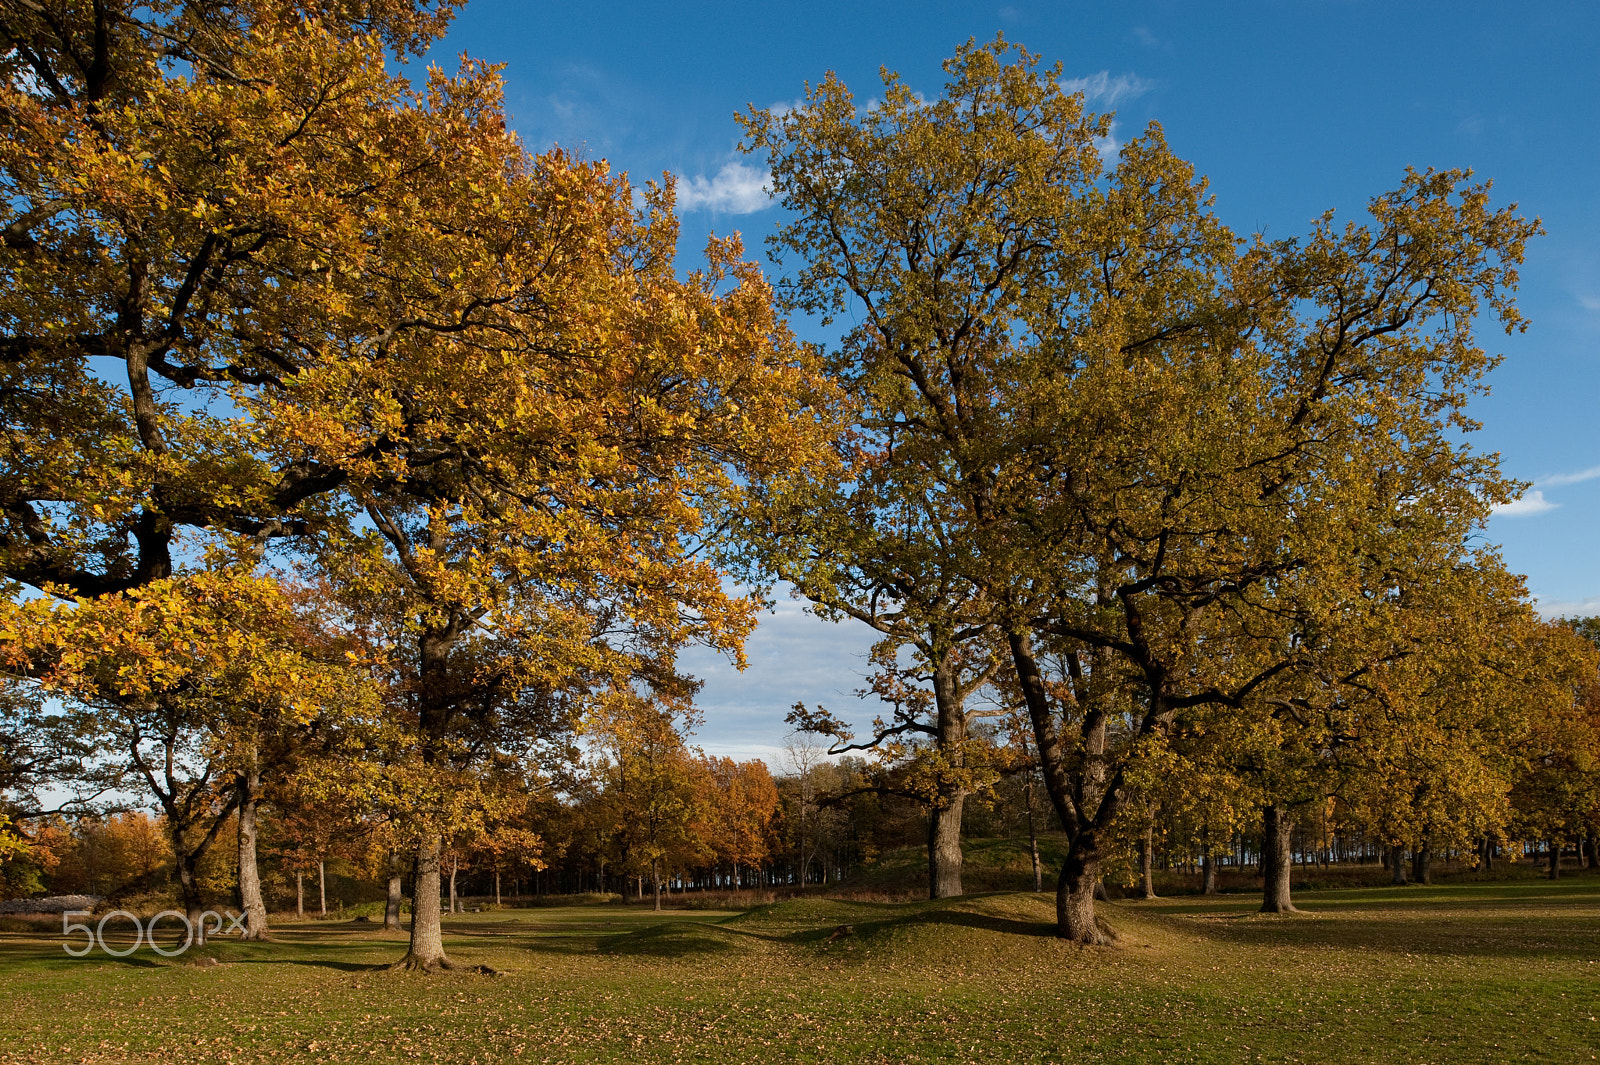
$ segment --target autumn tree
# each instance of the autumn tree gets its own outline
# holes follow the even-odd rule
[[[705,844],[716,860],[728,862],[732,872],[731,887],[743,887],[741,868],[757,869],[772,855],[774,823],[778,808],[778,789],[765,764],[758,760],[739,762],[727,757],[716,758],[702,755],[697,762],[707,793],[699,804],[702,823],[695,829],[705,837]]]
[[[1578,842],[1580,849],[1600,821],[1600,692],[1597,688],[1593,625],[1550,623],[1533,648],[1543,662],[1565,664],[1567,668],[1555,674],[1555,682],[1528,703],[1527,739],[1521,746],[1509,793],[1513,812],[1508,836],[1546,840],[1548,878],[1559,879],[1561,854],[1567,842]]]
[[[8,442],[0,466],[0,568],[8,579],[56,598],[64,610],[10,604],[8,666],[15,674],[108,684],[74,693],[102,707],[152,699],[171,678],[167,631],[136,628],[149,653],[105,673],[75,668],[102,652],[96,629],[115,613],[174,622],[189,611],[204,618],[220,598],[253,599],[249,567],[268,543],[307,532],[324,520],[321,497],[341,483],[345,473],[305,455],[276,454],[257,432],[263,394],[292,392],[297,375],[329,354],[328,339],[362,320],[374,331],[414,328],[358,301],[361,276],[397,249],[375,219],[410,201],[418,185],[449,178],[399,162],[434,115],[383,69],[385,48],[413,54],[442,32],[453,5],[409,2],[80,4],[50,1],[0,5],[0,87],[8,129],[0,157],[5,206],[0,232],[0,362],[7,384],[0,402]],[[211,740],[193,729],[193,700],[171,689],[160,698],[167,723],[123,738],[192,752]],[[158,759],[145,778],[181,810],[175,831],[189,833],[187,812],[217,804],[217,773],[163,781]],[[183,634],[220,641],[179,651],[216,663],[228,654],[230,633],[201,619]],[[224,591],[193,572],[203,558],[240,584]]]
[[[603,754],[598,770],[602,785],[600,803],[619,864],[641,880],[648,876],[653,892],[655,909],[660,910],[664,873],[676,865],[691,866],[713,856],[711,835],[704,830],[711,798],[702,783],[711,783],[703,765],[697,763],[684,741],[682,720],[688,708],[683,699],[690,693],[672,690],[652,699],[629,690],[616,692],[593,718],[588,732]]]
[[[1417,569],[1465,560],[1467,535],[1510,490],[1489,458],[1459,447],[1448,432],[1494,360],[1475,345],[1471,325],[1482,308],[1513,330],[1521,323],[1509,299],[1524,241],[1537,227],[1488,204],[1487,190],[1460,173],[1415,173],[1370,205],[1370,222],[1339,227],[1326,215],[1303,241],[1240,240],[1213,215],[1204,184],[1152,128],[1122,147],[1113,167],[1103,171],[1096,143],[1108,128],[1029,54],[997,42],[958,51],[943,96],[924,104],[891,74],[876,106],[863,112],[831,76],[792,113],[754,117],[751,140],[771,150],[776,193],[799,216],[779,240],[808,264],[793,280],[801,305],[826,313],[852,299],[864,315],[838,357],[856,394],[871,396],[881,380],[896,454],[923,453],[918,469],[936,471],[949,524],[942,573],[981,592],[965,599],[1004,641],[1068,849],[1058,888],[1058,934],[1083,943],[1103,940],[1092,906],[1105,840],[1129,798],[1129,775],[1197,707],[1222,706],[1239,725],[1292,708],[1319,674],[1298,635],[1385,597],[1411,558]],[[1274,817],[1280,841],[1292,820],[1286,808]],[[898,610],[902,602],[886,584],[879,596]],[[1276,609],[1292,592],[1293,618]]]
[[[258,935],[265,933],[265,912],[254,877],[254,807],[271,762],[302,733],[341,713],[355,713],[369,699],[342,662],[329,662],[307,651],[303,625],[276,581],[223,571],[203,571],[65,607],[55,600],[37,599],[21,605],[18,638],[7,650],[9,667],[24,672],[46,661],[52,666],[27,682],[61,700],[77,734],[94,752],[93,757],[145,792],[161,811],[169,835],[184,906],[194,921],[205,907],[198,871],[208,851],[244,808],[250,815],[240,826],[241,886]]]
[[[986,83],[970,57],[990,55],[979,50],[957,56],[945,97],[925,105],[898,77],[885,72],[883,97],[865,109],[832,73],[791,111],[757,110],[741,117],[747,151],[768,155],[774,193],[791,217],[771,240],[775,259],[799,264],[779,287],[785,308],[817,316],[826,324],[849,312],[857,321],[828,355],[828,370],[852,399],[853,432],[837,444],[850,472],[846,478],[771,482],[749,532],[764,565],[799,589],[824,617],[858,619],[882,634],[879,677],[903,688],[902,648],[915,658],[918,681],[866,742],[873,746],[898,737],[929,737],[933,745],[918,759],[930,786],[930,895],[961,893],[960,828],[964,799],[993,773],[975,749],[967,701],[993,671],[994,606],[971,561],[974,524],[985,516],[993,475],[975,464],[974,445],[988,430],[992,368],[1012,344],[1006,331],[1047,271],[1036,251],[1075,223],[1065,209],[1071,190],[1100,171],[1093,141],[1110,127],[1058,109],[1042,116],[1014,97],[1030,76],[1019,68],[1003,85]],[[831,717],[800,718],[801,726],[841,736],[846,726]],[[1026,157],[1028,187],[1015,184],[1008,147]]]
[[[888,718],[875,718],[865,738],[858,741],[854,730],[822,705],[813,709],[797,703],[786,720],[800,730],[830,736],[829,756],[866,751],[882,770],[872,787],[918,801],[928,813],[928,881],[930,898],[961,895],[961,825],[967,797],[987,793],[1010,760],[983,726],[1000,711],[972,698],[992,677],[996,659],[986,651],[981,628],[962,634],[962,646],[936,651],[937,639],[926,639],[882,615],[872,622],[879,630],[896,632],[875,644],[869,657],[874,669],[858,697],[876,699],[892,708]]]
[[[440,31],[449,7],[401,3],[258,4],[11,5],[6,8],[8,110],[18,134],[5,142],[7,288],[0,304],[8,371],[28,386],[8,392],[14,443],[4,478],[6,575],[63,597],[118,596],[176,574],[184,529],[247,561],[275,538],[320,536],[321,558],[352,587],[389,601],[412,628],[424,760],[434,757],[450,735],[444,668],[452,647],[476,626],[523,643],[518,658],[534,687],[558,688],[567,664],[616,652],[591,640],[596,603],[618,603],[632,625],[701,636],[731,649],[750,621],[685,541],[740,494],[731,464],[785,464],[808,449],[804,359],[772,316],[766,287],[729,242],[713,246],[708,272],[682,283],[673,273],[674,226],[666,190],[640,218],[626,182],[555,153],[533,161],[507,131],[496,78],[472,64],[456,79],[432,71],[421,92],[385,69],[385,43],[399,54],[420,49]],[[419,908],[410,960],[429,968],[445,963],[434,909]],[[418,899],[437,898],[436,837],[424,832]],[[127,381],[86,373],[91,358],[120,359]]]

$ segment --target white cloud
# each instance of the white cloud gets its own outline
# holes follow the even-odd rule
[[[806,603],[788,597],[788,587],[778,586],[773,611],[760,614],[758,626],[745,643],[748,667],[741,673],[723,656],[702,647],[687,647],[679,657],[678,667],[705,682],[695,701],[705,720],[692,741],[712,753],[740,758],[761,757],[775,770],[780,766],[775,754],[792,729],[784,719],[797,700],[815,708],[819,703],[859,728],[890,711],[875,699],[857,699],[855,691],[867,687],[868,656],[876,635],[868,626],[851,620],[836,623],[824,621],[807,612]]]
[[[1567,617],[1583,617],[1600,615],[1600,597],[1591,597],[1576,601],[1550,600],[1535,595],[1535,608],[1540,615],[1549,620]]]
[[[1155,87],[1155,83],[1131,73],[1112,76],[1107,69],[1085,77],[1063,79],[1059,82],[1060,88],[1069,93],[1083,93],[1086,103],[1093,105],[1115,106],[1120,100],[1137,98]]]
[[[1524,517],[1538,515],[1557,508],[1559,504],[1551,502],[1545,499],[1542,491],[1534,490],[1526,493],[1519,499],[1512,502],[1495,506],[1490,513],[1494,516],[1509,517]]]
[[[775,118],[782,118],[790,114],[804,109],[808,102],[803,96],[789,101],[780,101],[773,103],[767,108]]]
[[[1600,297],[1585,295],[1579,295],[1578,302],[1581,307],[1588,311],[1600,311]]]
[[[1600,477],[1600,466],[1595,466],[1575,473],[1545,476],[1536,480],[1534,484],[1543,487],[1558,487],[1576,484],[1595,479]]]
[[[1103,167],[1110,169],[1116,167],[1122,144],[1116,138],[1116,123],[1112,122],[1109,134],[1102,138],[1095,138],[1093,144],[1100,156]]]
[[[700,176],[682,178],[678,187],[677,204],[680,211],[707,210],[718,213],[745,214],[766,209],[772,203],[767,189],[770,183],[770,172],[734,161],[724,165],[712,179]]]

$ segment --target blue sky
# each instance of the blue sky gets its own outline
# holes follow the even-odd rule
[[[669,170],[679,176],[686,265],[708,232],[742,231],[755,254],[779,215],[760,193],[761,162],[738,157],[735,110],[793,101],[831,69],[865,99],[886,65],[931,97],[944,83],[939,62],[970,36],[985,41],[1001,31],[1080,81],[1095,109],[1116,111],[1118,138],[1159,120],[1174,150],[1209,177],[1220,215],[1239,231],[1295,236],[1322,210],[1358,213],[1370,197],[1398,184],[1405,167],[1469,167],[1495,183],[1494,199],[1541,218],[1548,233],[1530,246],[1519,301],[1533,326],[1522,336],[1481,331],[1480,343],[1505,356],[1488,396],[1474,404],[1477,448],[1500,452],[1506,473],[1535,483],[1518,512],[1498,515],[1487,531],[1548,612],[1600,613],[1600,560],[1593,549],[1600,512],[1600,421],[1593,414],[1600,378],[1600,3],[1383,3],[1361,0],[1261,3],[814,3],[803,5],[596,2],[537,5],[516,0],[471,0],[430,60],[452,69],[460,53],[503,64],[512,123],[532,151],[556,144],[645,179]],[[784,734],[783,715],[795,700],[820,701],[863,721],[875,711],[853,699],[869,639],[863,627],[820,623],[786,601],[751,640],[751,668],[742,676],[710,656],[691,655],[691,669],[706,679],[701,744],[719,753],[769,756]]]

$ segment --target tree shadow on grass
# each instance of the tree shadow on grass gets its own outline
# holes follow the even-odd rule
[[[814,945],[850,938],[866,941],[900,929],[947,926],[1029,938],[1054,938],[1055,926],[1052,922],[1033,921],[956,909],[937,909],[883,919],[799,931],[783,938],[797,945]]]
[[[1441,902],[1431,907],[1342,907],[1320,910],[1314,901],[1302,901],[1303,913],[1279,916],[1251,912],[1171,915],[1164,918],[1187,933],[1217,943],[1267,948],[1357,950],[1394,955],[1428,955],[1438,957],[1589,959],[1600,953],[1600,912],[1576,913],[1568,907],[1529,906],[1522,913],[1515,904],[1484,909]]]
[[[349,973],[386,971],[391,963],[385,962],[373,963],[348,962],[329,959],[290,958],[275,957],[251,957],[232,959],[219,963],[223,965],[290,965],[304,967],[328,969]]]
[[[605,954],[675,958],[696,955],[726,954],[740,950],[739,938],[759,939],[763,937],[699,923],[682,923],[672,922],[609,937],[598,944],[598,951]]]

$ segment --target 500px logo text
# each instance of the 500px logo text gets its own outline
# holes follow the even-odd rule
[[[63,912],[63,936],[72,936],[81,931],[88,940],[76,949],[72,943],[64,943],[63,948],[70,956],[85,957],[98,946],[103,952],[114,957],[126,957],[146,942],[157,954],[167,957],[177,957],[196,944],[204,944],[208,935],[229,934],[236,930],[242,935],[246,930],[245,916],[208,910],[201,914],[197,926],[183,913],[173,910],[161,911],[144,922],[136,915],[124,910],[117,910],[105,914],[95,926],[74,922],[72,918],[93,916],[89,910]],[[135,933],[132,944],[118,951],[108,945],[105,936],[106,925],[115,918],[125,918],[132,922]],[[165,948],[157,942],[155,935],[157,923],[171,917],[184,926],[185,938],[175,948]],[[224,929],[224,920],[230,923]]]

